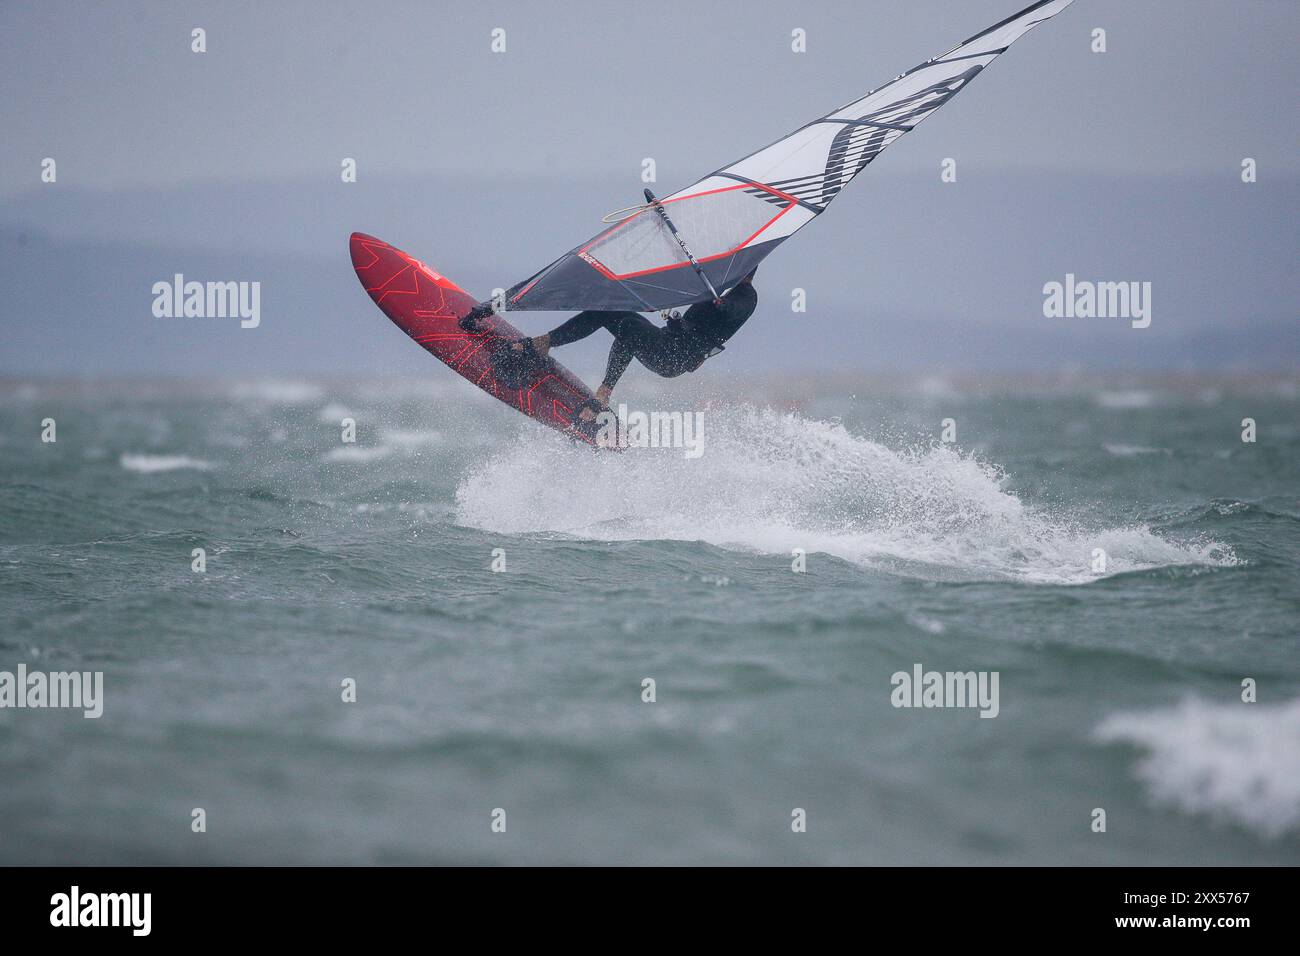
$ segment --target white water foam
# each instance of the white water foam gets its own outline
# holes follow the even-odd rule
[[[395,450],[390,446],[382,445],[370,446],[344,445],[332,449],[324,453],[321,457],[325,462],[343,462],[351,464],[360,464],[388,457]]]
[[[957,580],[1008,579],[1051,584],[1082,584],[1110,574],[1165,566],[1236,563],[1230,550],[1217,544],[1174,543],[1141,526],[1088,530],[1029,508],[1006,489],[999,469],[945,446],[901,452],[850,433],[838,424],[749,407],[706,411],[703,457],[687,460],[680,449],[631,449],[622,453],[600,453],[532,430],[473,469],[457,489],[457,518],[462,524],[500,533],[556,532],[600,540],[700,540],[723,547],[786,555],[794,548],[827,553],[866,566],[927,579]],[[1091,570],[1095,547],[1107,552],[1106,573]]]
[[[1094,732],[1098,741],[1126,743],[1145,751],[1135,770],[1155,801],[1192,813],[1199,813],[1243,825],[1272,839],[1300,826],[1300,699],[1277,705],[1207,702],[1191,698],[1176,707],[1141,713],[1124,713],[1107,718]]]
[[[1145,455],[1167,455],[1172,454],[1171,450],[1155,447],[1131,445],[1120,443],[1104,443],[1103,448],[1107,453],[1117,457],[1135,457]]]
[[[441,431],[429,429],[394,429],[386,428],[381,430],[381,441],[385,444],[389,444],[404,449],[409,449],[440,445],[445,442],[445,437]]]
[[[426,449],[445,443],[443,433],[433,430],[381,429],[381,442],[374,445],[341,445],[321,454],[322,460],[333,463],[363,464],[388,458],[396,454],[420,456]]]
[[[149,474],[183,469],[208,470],[213,466],[208,462],[182,455],[121,454],[120,459],[120,466],[126,470],[144,474]]]
[[[340,422],[344,419],[350,417],[355,417],[348,407],[338,402],[330,402],[323,406],[318,413],[318,419],[323,422],[333,423]]]

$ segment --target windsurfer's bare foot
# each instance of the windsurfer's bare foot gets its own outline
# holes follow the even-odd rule
[[[478,333],[485,329],[484,320],[495,313],[490,301],[475,305],[465,316],[459,319],[458,324],[462,331],[470,333]]]
[[[545,358],[549,352],[550,346],[550,341],[549,332],[542,335],[525,339],[521,339],[511,344],[512,350],[522,352],[526,347],[524,342],[530,342],[533,352],[540,358]]]

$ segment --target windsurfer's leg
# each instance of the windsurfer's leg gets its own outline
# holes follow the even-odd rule
[[[611,322],[624,315],[633,315],[637,313],[623,313],[591,310],[587,310],[573,316],[544,336],[538,338],[547,338],[549,347],[558,347],[578,341],[589,336],[601,328],[610,328]]]
[[[552,347],[566,345],[589,336],[601,328],[609,325],[610,321],[620,313],[587,310],[572,317],[550,332],[535,337],[519,339],[510,345],[515,352],[531,351],[536,358],[545,358]]]
[[[617,321],[610,325],[610,330],[615,336],[617,341],[630,347],[631,353],[646,369],[661,377],[674,377],[690,369],[689,358],[683,351],[681,337],[668,329],[657,325],[640,313],[621,313]]]
[[[634,355],[653,347],[660,337],[664,334],[664,330],[639,312],[629,312],[605,313],[606,318],[604,325],[618,341],[624,343],[630,347]]]
[[[545,357],[551,348],[566,345],[588,337],[600,328],[607,328],[616,339],[626,338],[632,341],[634,353],[648,334],[652,335],[659,330],[647,319],[639,313],[591,310],[587,310],[572,317],[550,332],[531,339],[533,350],[540,356]]]

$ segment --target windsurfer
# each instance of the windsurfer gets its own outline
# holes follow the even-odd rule
[[[752,281],[755,268],[718,299],[693,304],[680,316],[672,315],[662,327],[638,312],[583,310],[546,334],[530,338],[520,338],[501,350],[494,362],[503,378],[516,379],[537,367],[552,349],[584,339],[603,327],[614,336],[604,379],[592,399],[578,411],[582,421],[590,421],[607,407],[612,390],[634,357],[652,373],[669,379],[698,369],[706,359],[723,350],[725,344],[752,315],[758,299]],[[465,317],[460,324],[468,331],[474,331],[490,306],[482,305]]]

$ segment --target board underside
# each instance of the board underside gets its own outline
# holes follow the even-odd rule
[[[590,445],[594,438],[572,427],[574,412],[582,402],[593,397],[588,387],[550,356],[528,377],[523,387],[513,388],[498,381],[491,358],[494,347],[521,337],[521,333],[497,314],[481,320],[481,331],[465,332],[457,322],[477,304],[477,300],[446,277],[386,242],[359,232],[351,234],[350,249],[354,269],[365,290],[384,313],[416,343],[479,388],[527,416]]]

